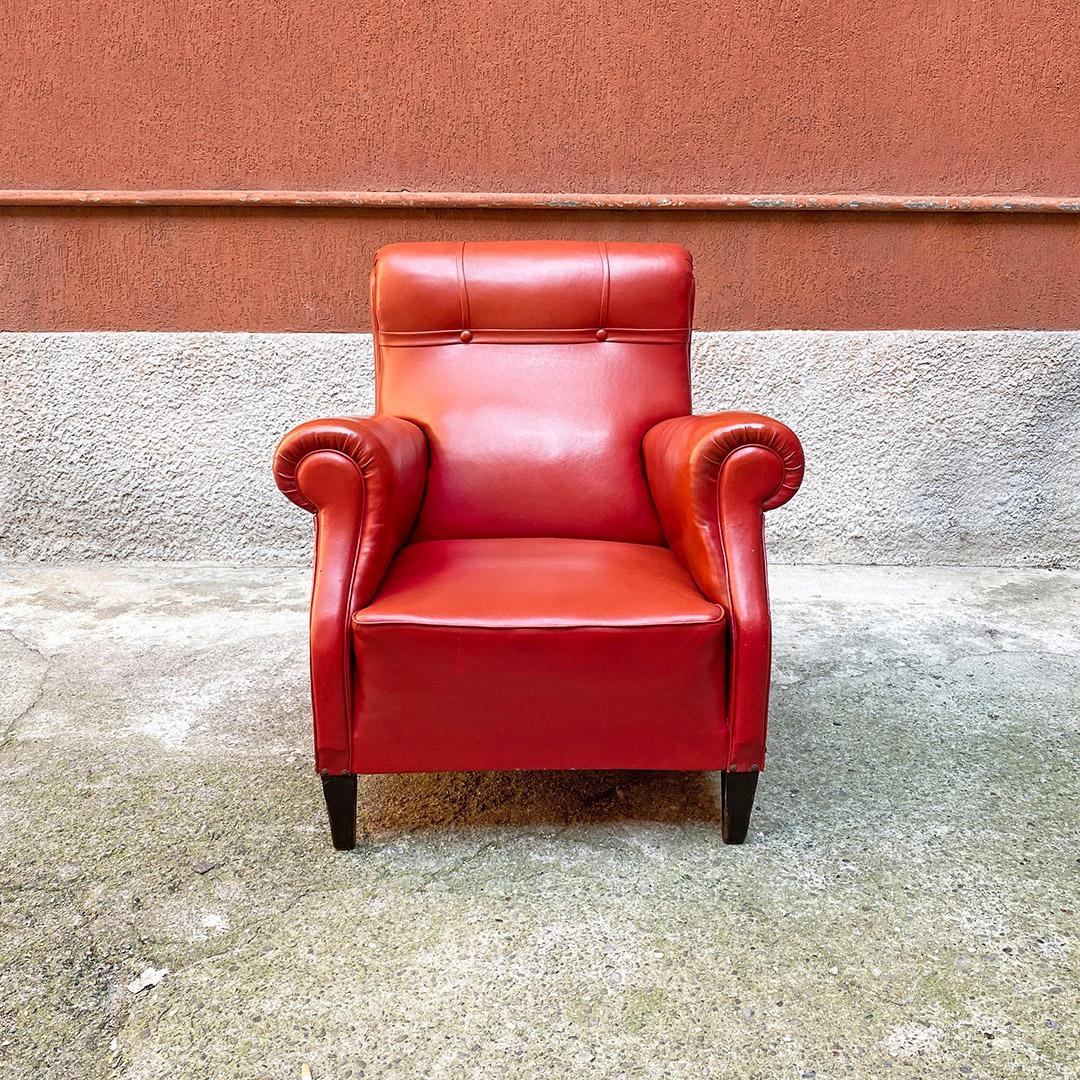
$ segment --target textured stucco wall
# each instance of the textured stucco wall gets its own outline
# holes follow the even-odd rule
[[[596,238],[684,243],[698,260],[697,325],[704,329],[1077,328],[1076,268],[1080,263],[1080,215],[823,212],[567,211],[568,194],[737,194],[766,207],[784,195],[836,193],[865,208],[876,194],[912,198],[987,194],[1014,201],[1030,195],[1073,204],[1080,193],[1077,117],[1080,113],[1080,23],[1073,0],[943,0],[882,5],[855,0],[734,3],[729,0],[576,0],[572,15],[557,1],[441,0],[429,3],[235,0],[109,3],[20,2],[3,24],[4,108],[0,110],[0,188],[31,196],[0,210],[0,326],[8,330],[351,332],[369,327],[365,281],[375,249],[396,240]],[[560,207],[534,211],[390,211],[294,206],[151,205],[145,193],[230,191],[233,197],[263,190],[549,193]],[[39,205],[55,189],[138,191],[140,206]]]
[[[1075,68],[1080,36],[1074,5],[1062,0],[1002,4],[997,0],[948,0],[880,6],[849,0],[789,0],[781,4],[735,4],[721,0],[579,0],[569,22],[564,4],[548,0],[511,6],[491,0],[448,0],[427,4],[189,0],[181,4],[21,4],[6,41],[7,108],[0,116],[0,181],[5,187],[232,188],[775,192],[779,191],[1026,192],[1073,195],[1080,186],[1075,126],[1080,94]],[[318,256],[298,249],[292,260]]]
[[[694,337],[696,411],[740,407],[766,412],[792,425],[803,439],[809,464],[804,488],[792,503],[769,516],[769,541],[775,561],[940,564],[1077,565],[1080,539],[1080,332],[839,332],[701,332]],[[309,558],[312,520],[277,493],[268,468],[274,443],[295,422],[320,415],[363,414],[372,408],[372,349],[368,335],[31,333],[0,335],[0,446],[0,557],[11,559],[191,559],[251,563],[296,562]]]
[[[356,332],[370,328],[366,276],[377,249],[390,242],[547,239],[680,243],[694,254],[697,289],[694,325],[702,330],[769,329],[1077,329],[1076,268],[1080,263],[1080,214],[1007,214],[744,211],[472,211],[354,212],[320,208],[71,207],[0,207],[0,326],[9,331]]]

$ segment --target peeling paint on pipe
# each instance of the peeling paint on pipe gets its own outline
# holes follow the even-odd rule
[[[695,193],[675,194],[487,192],[390,191],[328,191],[213,189],[88,190],[0,189],[0,206],[255,206],[359,208],[537,210],[810,210],[879,212],[1016,213],[1080,213],[1080,196],[982,195],[914,195],[869,193],[773,194]]]

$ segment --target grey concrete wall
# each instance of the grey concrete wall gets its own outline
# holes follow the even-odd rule
[[[792,503],[769,516],[770,551],[781,562],[1076,566],[1080,549],[1080,332],[776,332],[698,333],[693,344],[696,411],[749,408],[790,423],[803,439],[809,465],[804,488]],[[309,559],[312,520],[277,493],[268,468],[275,440],[298,421],[320,415],[363,414],[373,408],[372,349],[368,335],[72,333],[0,335],[0,446],[0,558],[23,560],[90,559],[209,560],[236,563],[296,563]]]

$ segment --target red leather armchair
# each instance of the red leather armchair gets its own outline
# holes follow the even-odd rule
[[[688,356],[694,288],[690,255],[675,245],[557,242],[393,244],[378,253],[371,281],[377,384],[375,417],[317,420],[297,426],[278,446],[273,469],[281,491],[316,517],[316,554],[311,616],[311,664],[316,766],[322,775],[335,847],[354,847],[357,773],[453,770],[576,769],[722,770],[723,835],[726,842],[743,841],[764,756],[770,660],[770,628],[762,513],[787,501],[799,487],[804,464],[799,441],[786,426],[750,412],[691,417]]]

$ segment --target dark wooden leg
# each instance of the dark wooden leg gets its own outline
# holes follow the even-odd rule
[[[722,836],[725,844],[742,844],[747,834],[759,774],[755,771],[738,773],[728,772],[722,773]]]
[[[355,847],[356,819],[357,776],[349,774],[332,776],[324,773],[321,778],[329,819],[333,845],[338,850],[350,850]]]

